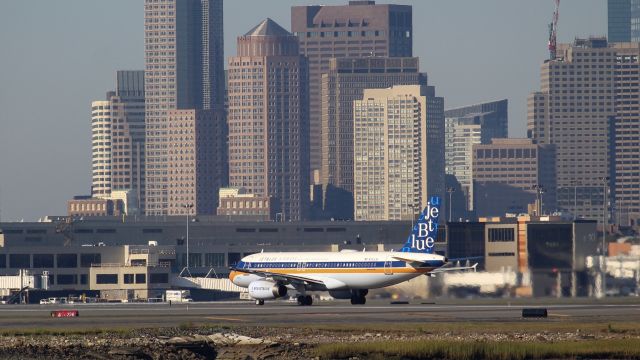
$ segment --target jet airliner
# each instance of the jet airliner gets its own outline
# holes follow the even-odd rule
[[[340,299],[350,299],[353,305],[365,304],[368,290],[386,287],[406,281],[421,275],[431,275],[439,272],[468,269],[476,267],[444,267],[450,263],[446,257],[434,253],[435,239],[437,235],[440,212],[440,197],[432,196],[414,226],[404,246],[398,251],[376,252],[357,251],[327,252],[264,252],[246,256],[233,267],[229,277],[234,284],[248,289],[249,296],[255,300],[257,305],[263,305],[265,300],[275,299],[285,297],[290,289],[299,293],[297,300],[299,305],[311,305],[313,300],[307,293],[315,291],[328,291],[332,297]]]

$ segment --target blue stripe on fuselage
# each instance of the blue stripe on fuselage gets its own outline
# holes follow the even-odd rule
[[[402,268],[407,267],[407,263],[403,261],[394,261],[390,262],[378,261],[358,261],[350,262],[346,261],[308,262],[249,262],[239,261],[235,267],[240,269],[244,268],[259,269],[263,268],[268,269],[294,269],[298,268],[313,269],[327,269],[358,268],[365,268],[369,269],[374,268]],[[429,260],[420,264],[419,268],[435,268],[443,266],[444,262],[441,260]]]

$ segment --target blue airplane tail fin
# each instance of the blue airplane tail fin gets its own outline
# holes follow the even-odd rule
[[[438,223],[440,212],[441,198],[438,196],[431,196],[427,205],[414,225],[411,233],[400,251],[402,252],[425,253],[434,253],[435,242],[438,232]]]

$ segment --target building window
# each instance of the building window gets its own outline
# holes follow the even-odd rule
[[[201,267],[202,265],[202,254],[200,253],[189,253],[189,265],[195,267]]]
[[[73,274],[58,274],[56,280],[58,285],[73,285],[77,284],[77,275]]]
[[[515,256],[515,253],[513,252],[489,252],[488,255],[489,256],[504,257],[511,256]]]
[[[508,242],[515,241],[514,230],[513,228],[489,228],[488,231],[489,238],[489,242]]]
[[[53,268],[54,266],[54,258],[53,254],[34,254],[33,257],[33,268]]]
[[[26,232],[28,234],[46,234],[46,229],[27,229]]]
[[[80,257],[80,266],[83,267],[91,267],[93,263],[94,264],[100,264],[101,262],[101,254],[97,253],[89,253],[87,254],[81,254]]]
[[[234,252],[232,253],[228,253],[228,265],[231,266],[235,266],[241,259],[242,258],[240,253],[236,253]]]
[[[75,254],[58,254],[56,255],[57,259],[57,267],[60,268],[76,268],[78,264],[77,261],[77,255]]]
[[[90,234],[94,233],[93,229],[76,229],[75,228],[74,233],[83,234]]]
[[[96,284],[118,284],[118,274],[97,274],[96,277]]]
[[[29,268],[31,267],[30,262],[30,255],[28,254],[9,254],[9,267],[12,268]]]
[[[105,234],[107,234],[116,233],[116,229],[96,229],[96,233]]]
[[[134,284],[134,274],[124,274],[123,280],[124,282],[124,284]]]
[[[138,284],[146,284],[146,274],[135,274],[135,283]]]
[[[81,274],[80,277],[80,284],[82,285],[86,285],[88,282],[88,275],[86,274]]]
[[[206,253],[205,256],[205,262],[204,266],[209,267],[224,267],[225,265],[225,254],[223,253]]]
[[[6,266],[6,255],[4,254],[0,254],[0,268],[5,268]]]
[[[157,273],[155,274],[150,274],[150,280],[149,278],[150,283],[154,284],[158,284],[160,283],[165,284],[163,283],[168,283],[168,274],[166,273]]]

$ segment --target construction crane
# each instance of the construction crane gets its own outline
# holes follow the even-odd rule
[[[559,10],[560,0],[555,0],[555,9],[552,21],[549,25],[549,36],[548,47],[550,55],[549,60],[556,60],[556,44],[557,30],[559,14]]]
[[[62,235],[64,239],[63,247],[69,246],[73,240],[73,231],[72,233],[74,223],[74,219],[71,217],[67,217],[64,219],[58,221],[55,227],[55,232]]]

